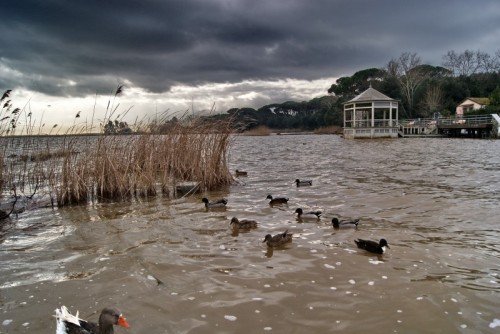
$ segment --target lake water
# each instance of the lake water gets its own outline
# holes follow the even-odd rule
[[[457,139],[346,140],[334,135],[283,135],[263,137],[236,137],[231,147],[230,167],[249,172],[225,190],[176,199],[162,198],[123,203],[106,203],[57,209],[46,208],[27,211],[2,223],[3,238],[0,247],[0,333],[55,333],[54,309],[62,305],[95,322],[102,307],[114,305],[120,308],[131,325],[130,329],[116,328],[115,333],[350,333],[500,333],[500,141]],[[391,247],[382,257],[356,248],[355,238],[386,239]],[[294,234],[293,243],[281,249],[269,250],[262,241],[267,233],[276,234],[287,229]],[[330,223],[332,216],[361,219],[357,230],[334,230]],[[236,232],[229,227],[231,217],[256,219],[259,223],[258,229]],[[297,207],[323,210],[321,221],[299,221],[294,213]],[[207,211],[200,200],[205,196],[211,199],[228,198],[227,209]],[[290,197],[287,207],[269,207],[267,194]],[[313,186],[297,188],[293,182],[296,178],[313,180]]]

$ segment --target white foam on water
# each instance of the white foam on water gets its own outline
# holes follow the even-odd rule
[[[237,319],[237,317],[232,315],[224,315],[224,319],[228,320],[229,321],[236,321]]]
[[[500,327],[500,319],[496,319],[496,317],[489,325],[490,328],[493,328]]]

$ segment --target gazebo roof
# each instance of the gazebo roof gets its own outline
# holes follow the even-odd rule
[[[347,103],[359,102],[378,101],[397,101],[383,94],[371,87],[369,87],[369,88],[360,94],[349,101]]]

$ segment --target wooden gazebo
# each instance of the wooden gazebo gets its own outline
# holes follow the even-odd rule
[[[362,93],[344,104],[344,137],[352,139],[361,138],[398,138],[398,102],[391,98],[370,87]]]

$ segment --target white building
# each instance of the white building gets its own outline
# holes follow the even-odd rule
[[[462,118],[466,113],[481,109],[485,107],[489,104],[489,99],[487,98],[468,97],[463,101],[456,107],[456,117],[458,118]]]

